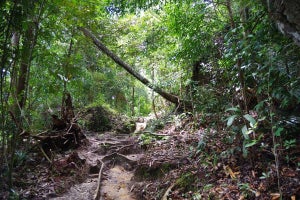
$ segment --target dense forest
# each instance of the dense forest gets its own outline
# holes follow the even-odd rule
[[[1,0],[0,5],[0,78],[0,197],[4,199],[50,199],[65,194],[74,185],[86,182],[92,174],[98,174],[97,189],[93,190],[91,199],[189,199],[300,199],[300,47],[300,2],[289,0],[122,0]],[[122,175],[133,172],[129,188],[131,195],[124,197],[106,196],[104,179],[110,179],[108,174],[111,169],[122,169]],[[97,160],[88,167],[83,151],[96,153],[95,146],[99,147]],[[129,157],[129,153],[139,152],[139,161]],[[116,163],[126,163],[125,168],[113,168]],[[81,198],[77,196],[61,199],[90,199],[86,196]],[[47,192],[38,187],[47,185]]]

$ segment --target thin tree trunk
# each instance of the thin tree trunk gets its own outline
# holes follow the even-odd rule
[[[165,99],[177,105],[181,104],[180,103],[180,99],[177,96],[166,92],[152,84],[149,80],[144,77],[137,72],[130,66],[122,60],[105,46],[105,45],[96,38],[88,29],[80,27],[79,29],[83,32],[86,37],[90,38],[93,42],[98,48],[100,50],[103,52],[112,59],[119,65],[123,68],[129,73],[136,78],[145,85],[160,95]]]
[[[23,46],[21,52],[21,58],[19,72],[18,79],[17,77],[16,94],[17,102],[18,104],[15,109],[15,113],[18,113],[18,109],[22,109],[25,107],[26,99],[26,94],[28,83],[28,75],[31,61],[32,57],[33,46],[34,34],[34,28],[33,24],[30,24],[28,29],[25,31]]]
[[[28,10],[26,10],[26,14],[23,20],[34,20],[30,22],[27,22],[26,26],[22,27],[24,30],[24,38],[22,48],[21,50],[20,67],[12,78],[17,78],[17,81],[13,81],[14,85],[11,85],[15,88],[15,92],[13,110],[11,113],[12,118],[20,132],[23,128],[22,123],[22,113],[21,111],[25,108],[27,95],[29,77],[31,61],[32,61],[33,51],[36,44],[39,27],[38,25],[44,10],[44,2],[41,3],[39,9],[39,13],[36,20],[34,16],[35,6],[33,1],[32,4],[28,5]],[[19,134],[17,131],[12,134],[10,141],[11,150],[10,153],[9,169],[8,176],[9,187],[12,187],[12,176],[13,172],[14,160],[16,149],[19,144]]]
[[[235,28],[235,24],[234,20],[233,13],[231,5],[231,0],[226,0],[226,6],[228,11],[230,22],[231,28],[234,29]]]
[[[134,111],[135,104],[135,100],[134,102],[135,98],[135,87],[133,84],[132,91],[132,97],[131,110],[133,118],[135,115],[135,109]]]
[[[246,86],[245,81],[244,72],[242,68],[242,58],[238,58],[237,60],[238,74],[238,79],[240,83],[241,87],[242,94],[245,112],[248,113],[248,106],[246,92]],[[227,0],[226,2],[226,6],[228,11],[231,27],[231,29],[232,29],[236,28],[236,24],[234,20],[232,7],[231,2],[231,0]]]
[[[5,88],[6,84],[7,86],[6,79],[7,71],[9,70],[7,66],[8,59],[10,52],[8,48],[9,38],[10,40],[11,29],[13,17],[13,13],[16,8],[17,4],[17,3],[14,2],[13,6],[9,12],[10,13],[8,17],[7,16],[6,27],[2,30],[3,32],[3,37],[5,38],[1,43],[1,47],[2,53],[0,61],[0,67],[1,65],[0,72],[0,93],[1,109],[0,114],[1,112],[1,117],[0,121],[1,127],[0,132],[1,130],[0,148],[0,152],[2,152],[1,156],[0,157],[0,163],[6,163],[7,159],[7,150],[8,138],[5,132],[5,126],[7,115],[6,116],[7,107],[7,103],[8,95],[10,94]]]
[[[63,87],[62,103],[61,106],[61,117],[65,122],[69,119],[68,118],[65,114],[66,108],[67,108],[65,103],[66,97],[70,97],[71,98],[70,94],[67,91],[67,83],[69,76],[68,78],[69,72],[69,65],[72,52],[73,48],[73,32],[72,30],[72,35],[70,41],[68,51],[66,56],[66,60],[63,67],[64,69]]]
[[[25,107],[26,102],[29,77],[30,67],[32,59],[33,51],[36,44],[38,31],[38,23],[40,22],[36,22],[29,25],[29,27],[25,34],[25,39],[24,44],[21,55],[20,72],[18,79],[16,94],[17,94],[18,102],[21,109]]]

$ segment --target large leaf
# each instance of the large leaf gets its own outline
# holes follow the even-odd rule
[[[256,143],[257,145],[257,140],[251,140],[250,142],[245,144],[245,148],[247,148],[255,145]]]
[[[232,107],[225,110],[227,113],[227,111],[231,111],[240,112],[240,108],[236,107]]]
[[[228,118],[227,119],[227,127],[230,127],[232,124],[234,120],[237,116],[238,115],[233,115]]]
[[[248,130],[247,126],[245,124],[242,128],[242,132],[244,137],[246,140],[249,139]]]
[[[253,128],[256,124],[257,122],[256,121],[251,115],[247,114],[243,116],[246,120],[250,122],[250,126]]]
[[[281,133],[284,129],[281,127],[277,128],[277,130],[275,132],[275,136],[279,137],[281,134]]]

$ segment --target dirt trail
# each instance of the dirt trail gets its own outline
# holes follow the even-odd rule
[[[54,200],[69,200],[73,199],[80,200],[85,200],[94,199],[98,183],[98,177],[102,162],[105,164],[102,172],[101,185],[101,192],[100,199],[105,200],[135,200],[134,195],[130,192],[134,185],[131,180],[133,176],[133,170],[136,165],[138,160],[143,157],[136,138],[127,135],[108,133],[98,135],[94,134],[88,134],[87,137],[89,144],[77,150],[79,157],[86,160],[86,164],[90,166],[89,171],[89,176],[83,183],[72,186],[69,191],[60,197],[52,198]]]
[[[108,200],[112,199],[113,200],[119,199],[122,200],[133,200],[135,199],[131,193],[130,192],[131,178],[133,177],[133,173],[130,171],[125,170],[122,166],[117,165],[109,170],[108,169],[107,175],[107,179],[103,181],[101,192],[103,199]]]

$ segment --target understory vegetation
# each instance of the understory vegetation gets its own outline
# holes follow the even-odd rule
[[[21,187],[27,187],[26,182],[19,181],[18,173],[26,171],[26,162],[33,162],[33,150],[42,151],[40,160],[34,162],[53,161],[51,148],[45,153],[45,147],[36,142],[44,139],[45,130],[57,129],[52,125],[58,117],[68,124],[67,133],[74,129],[76,146],[81,130],[102,133],[107,131],[130,134],[138,138],[140,147],[145,154],[135,172],[135,179],[144,183],[131,188],[140,199],[240,199],[300,199],[300,145],[300,45],[288,36],[280,32],[280,24],[276,23],[276,16],[272,10],[277,4],[269,1],[231,0],[185,0],[181,1],[135,0],[130,1],[118,0],[61,1],[35,0],[5,0],[0,2],[0,79],[0,195],[12,199],[22,199]],[[112,55],[100,48],[92,37],[87,35],[88,30]],[[136,122],[145,125],[139,130],[134,131]],[[286,4],[280,12],[289,8]]]

